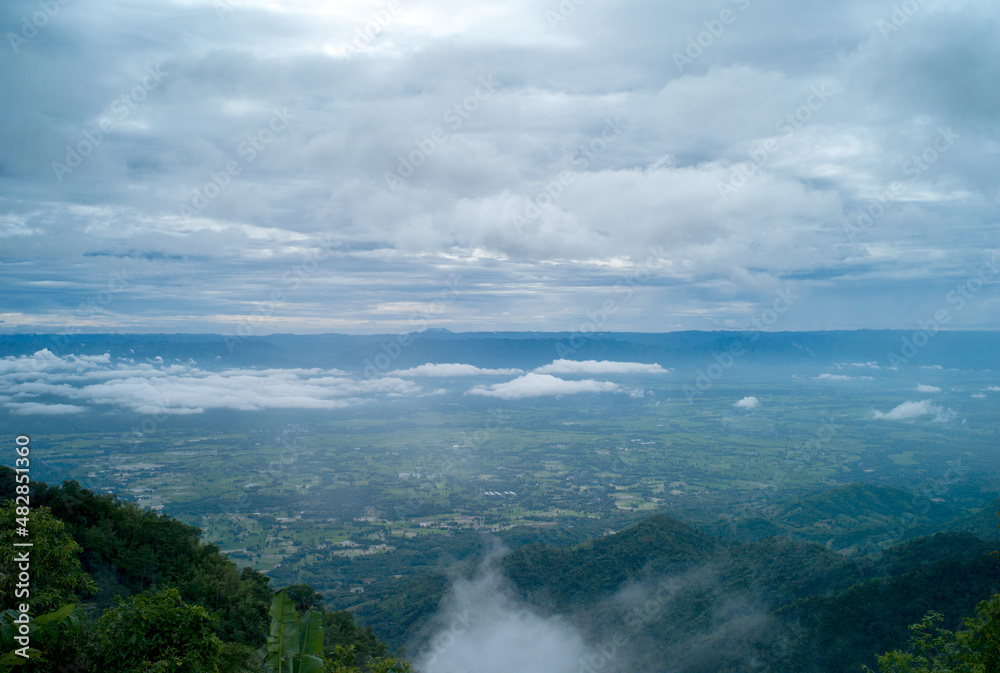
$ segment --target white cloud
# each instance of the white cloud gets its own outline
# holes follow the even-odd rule
[[[1000,386],[991,386],[986,389],[989,391],[996,392],[1000,392]]]
[[[592,360],[584,361],[575,361],[564,359],[558,359],[549,364],[535,369],[534,372],[538,374],[571,375],[579,374],[594,375],[632,374],[660,374],[670,372],[657,364],[649,364],[633,362],[599,361]]]
[[[810,298],[782,319],[782,329],[902,325],[939,299],[914,280],[943,283],[980,256],[977,234],[995,220],[995,187],[982,177],[996,173],[995,75],[997,2],[933,2],[934,19],[909,21],[905,39],[882,39],[876,26],[892,14],[885,2],[758,3],[691,65],[674,67],[673,56],[711,18],[703,3],[588,3],[553,30],[542,6],[531,2],[408,3],[360,47],[356,39],[386,2],[232,1],[225,30],[214,30],[208,1],[151,2],[155,23],[139,13],[85,13],[45,30],[51,49],[25,46],[27,57],[2,59],[0,112],[10,138],[37,138],[24,152],[6,152],[0,230],[6,257],[26,266],[4,286],[11,296],[31,296],[29,303],[1,316],[4,325],[210,332],[228,329],[292,279],[283,273],[307,258],[310,282],[282,295],[283,310],[251,319],[270,331],[392,331],[412,324],[414,300],[438,293],[441,271],[463,274],[462,310],[436,314],[433,322],[463,329],[575,329],[580,310],[615,313],[615,329],[686,328],[741,322],[771,305],[776,278],[796,277]],[[929,171],[906,184],[907,193],[856,240],[843,233],[882,186],[899,179],[900,166],[884,157],[908,157],[935,142],[937,125],[954,125],[960,143],[946,155],[947,172]],[[234,141],[266,127],[273,107],[290,105],[291,123],[259,155],[252,172],[233,177],[197,216],[182,222],[177,209],[234,155]],[[166,77],[73,173],[54,179],[52,166],[114,110],[106,106],[144,80],[144,68],[163,65]],[[667,250],[640,295],[626,304],[615,280],[630,277],[653,245]],[[2,25],[19,26],[30,0],[0,2]],[[997,312],[982,308],[960,314],[963,324],[997,326]],[[329,253],[313,268],[310,243],[321,230],[331,233]],[[385,179],[412,155],[418,167],[390,193]],[[593,264],[627,259],[628,269],[595,277]],[[498,83],[483,100],[471,96],[486,74]],[[448,119],[465,99],[477,107],[453,126]],[[315,82],[337,82],[331,96],[311,96]],[[623,129],[606,142],[605,120],[620,117]],[[583,3],[550,2],[549,17]],[[512,226],[512,216],[530,212],[526,227]],[[100,310],[77,310],[86,293]],[[121,39],[148,30],[150,40]]]
[[[486,369],[467,364],[451,363],[446,364],[429,363],[403,370],[391,371],[392,375],[403,377],[450,377],[492,375],[516,375],[524,372],[519,369]]]
[[[433,620],[434,637],[430,638],[426,649],[417,656],[418,669],[430,673],[463,673],[474,670],[483,673],[508,673],[515,670],[524,673],[571,673],[580,669],[579,663],[589,652],[582,635],[563,618],[542,616],[514,599],[495,573],[486,573],[469,580],[463,578],[457,580],[441,611]]]
[[[18,403],[7,403],[6,406],[11,409],[13,413],[20,415],[57,415],[76,414],[86,411],[85,407],[75,405],[59,404],[44,404],[32,402],[24,403]]]
[[[986,395],[982,393],[975,393],[971,395],[972,398],[977,399],[983,399],[987,396]]]
[[[167,366],[126,362],[112,363],[109,356],[57,356],[45,349],[30,357],[0,358],[0,386],[12,396],[0,402],[17,414],[68,414],[83,411],[86,407],[70,404],[43,404],[22,399],[46,395],[69,401],[119,407],[146,414],[190,414],[212,409],[256,411],[264,409],[336,409],[379,397],[398,397],[419,394],[422,390],[411,381],[395,377],[383,377],[370,380],[352,379],[339,370],[305,369],[233,369],[211,373],[193,366],[175,364]]]
[[[924,416],[933,415],[935,421],[943,422],[949,420],[954,417],[954,412],[943,408],[934,404],[929,400],[916,402],[912,401],[904,402],[888,412],[874,411],[872,416],[877,419],[888,420],[910,420]]]
[[[813,378],[820,380],[838,381],[857,380],[873,380],[873,377],[869,376],[864,376],[854,377],[845,375],[825,373]]]
[[[753,409],[759,407],[759,401],[757,397],[751,396],[747,396],[737,402],[732,406],[742,409]]]
[[[934,386],[922,384],[918,384],[916,388],[916,392],[927,393],[936,393],[941,392],[941,388]]]
[[[110,365],[110,354],[91,356],[68,355],[64,357],[57,356],[46,348],[36,352],[32,355],[19,357],[9,356],[0,359],[0,376],[9,375],[26,375],[31,376],[46,372],[63,371],[83,372],[104,367]]]
[[[617,392],[621,389],[616,383],[589,379],[577,381],[569,381],[546,374],[529,373],[511,381],[487,387],[481,386],[471,389],[468,394],[507,399],[516,399],[545,396],[554,396],[583,393]]]

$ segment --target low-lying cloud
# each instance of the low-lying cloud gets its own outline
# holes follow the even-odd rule
[[[582,635],[564,619],[542,617],[519,602],[504,590],[501,578],[494,571],[484,571],[475,579],[457,581],[441,613],[436,617],[434,635],[415,661],[416,669],[426,673],[466,673],[471,670],[480,673],[576,673],[579,669],[579,661],[587,651]]]
[[[634,362],[602,361],[589,360],[585,361],[576,361],[564,359],[558,359],[549,364],[535,369],[534,373],[541,374],[564,375],[574,375],[578,374],[589,375],[640,374],[661,374],[670,372],[656,363],[650,364]]]
[[[451,377],[474,376],[501,375],[505,376],[521,374],[524,370],[518,369],[487,369],[468,364],[452,363],[428,363],[423,365],[401,370],[392,371],[391,375],[402,377]]]
[[[84,412],[87,408],[75,405],[59,404],[46,404],[31,402],[24,403],[14,402],[10,402],[4,405],[11,409],[14,414],[23,415],[60,415],[75,414]]]
[[[161,359],[143,363],[126,360],[112,361],[109,354],[98,356],[57,356],[46,349],[29,356],[0,358],[0,385],[8,395],[0,404],[17,414],[61,415],[79,413],[86,409],[80,403],[118,407],[145,414],[191,414],[213,409],[256,411],[267,409],[336,409],[381,397],[399,397],[420,394],[422,390],[411,381],[395,377],[360,380],[349,377],[339,370],[305,369],[233,369],[217,372],[203,370],[192,364],[163,364]]]
[[[737,408],[744,409],[748,410],[757,408],[760,404],[758,399],[754,396],[747,396],[736,402],[733,406]]]
[[[938,387],[930,385],[922,384],[917,384],[915,391],[922,393],[939,393],[942,389]]]
[[[510,381],[489,386],[479,386],[470,390],[468,394],[511,400],[534,397],[589,393],[618,392],[622,390],[619,385],[613,382],[588,379],[570,381],[546,374],[529,373]]]
[[[874,411],[872,416],[876,419],[887,420],[910,420],[926,416],[934,416],[935,421],[943,422],[951,419],[955,415],[952,411],[936,405],[930,400],[918,401],[909,401],[904,402],[888,412]]]

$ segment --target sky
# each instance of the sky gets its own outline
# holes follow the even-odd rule
[[[778,330],[894,328],[1000,329],[998,204],[1000,164],[1000,5],[991,1],[716,0],[712,2],[553,0],[451,3],[433,1],[105,0],[6,0],[0,4],[0,332],[398,333],[433,327],[455,330],[656,331],[760,328]]]

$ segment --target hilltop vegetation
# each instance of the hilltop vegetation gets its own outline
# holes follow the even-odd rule
[[[962,618],[974,615],[977,604],[1000,591],[1000,566],[992,544],[967,533],[942,533],[899,544],[878,557],[844,557],[816,544],[774,537],[751,543],[724,545],[677,520],[659,515],[619,533],[567,549],[530,546],[512,552],[500,562],[505,577],[539,611],[569,615],[594,638],[620,631],[627,622],[629,608],[619,599],[637,586],[645,587],[641,594],[652,596],[669,581],[669,608],[646,620],[631,638],[637,643],[631,670],[662,671],[662,661],[686,661],[679,671],[752,670],[751,662],[766,662],[766,670],[842,673],[876,665],[876,654],[906,646],[910,625],[922,620],[930,610],[940,614],[945,628],[961,628]],[[733,641],[720,651],[717,640],[724,631]],[[865,502],[845,509],[864,515]],[[800,521],[808,526],[818,513],[814,511]],[[842,491],[821,502],[841,502]],[[805,511],[795,506],[781,513]],[[746,619],[731,618],[734,610]]]
[[[15,474],[10,468],[0,466],[0,534],[3,552],[0,558],[0,584],[2,591],[3,648],[0,669],[43,673],[72,670],[83,671],[217,673],[263,673],[268,670],[261,657],[273,624],[269,609],[275,596],[268,577],[249,568],[239,569],[213,545],[201,543],[199,529],[108,495],[97,495],[71,481],[59,487],[30,483],[32,506],[28,528],[32,544],[31,614],[35,619],[31,656],[27,664],[14,654],[13,623],[21,600],[11,591],[17,572],[13,553]],[[302,614],[314,608],[326,634],[323,651],[329,672],[409,670],[407,663],[389,658],[387,649],[370,628],[359,627],[350,613],[325,610],[322,597],[306,584],[289,588],[288,594]]]

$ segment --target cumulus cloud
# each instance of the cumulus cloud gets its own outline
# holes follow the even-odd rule
[[[937,393],[941,392],[941,388],[935,386],[922,384],[918,384],[915,389],[917,392],[926,393]]]
[[[42,373],[59,371],[84,372],[106,367],[111,363],[110,354],[91,356],[86,355],[78,356],[72,354],[62,357],[56,355],[46,348],[36,352],[32,355],[15,357],[9,356],[0,359],[0,376],[30,377]]]
[[[209,372],[190,365],[111,362],[110,356],[57,356],[45,349],[29,357],[0,358],[0,383],[8,395],[2,404],[17,414],[78,414],[84,407],[66,403],[49,404],[33,399],[42,396],[73,402],[112,406],[150,414],[190,414],[212,409],[255,411],[266,409],[336,409],[380,397],[399,397],[419,394],[422,390],[412,382],[398,377],[385,377],[368,380],[352,379],[339,370],[305,369],[231,369],[219,372]]]
[[[756,409],[759,405],[759,400],[754,396],[747,396],[736,402],[733,406],[737,408],[744,409]]]
[[[944,422],[954,417],[954,412],[934,404],[929,400],[916,402],[910,401],[902,403],[888,412],[874,411],[872,416],[877,419],[888,420],[910,420],[926,416],[933,416],[935,421]]]
[[[590,379],[574,381],[569,381],[546,374],[529,373],[514,380],[489,386],[479,386],[470,390],[468,394],[512,400],[525,398],[545,396],[558,396],[570,394],[612,392],[617,392],[621,390],[617,383]]]
[[[481,368],[468,364],[450,363],[444,364],[429,363],[403,370],[398,370],[391,372],[392,375],[403,377],[451,377],[493,375],[514,375],[524,373],[519,369],[491,369]]]
[[[581,374],[586,375],[642,374],[660,374],[670,372],[657,364],[649,364],[634,362],[600,361],[591,360],[583,361],[576,361],[564,359],[558,359],[549,364],[535,369],[534,372],[538,374],[569,375]]]
[[[1000,392],[1000,386],[991,386],[986,389],[989,391],[996,392]]]

